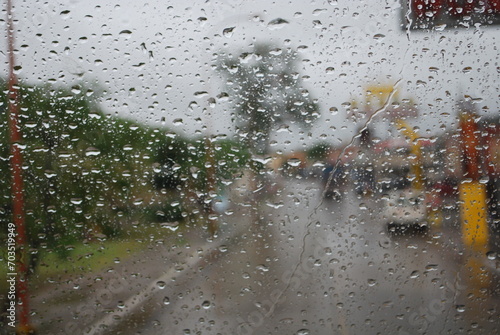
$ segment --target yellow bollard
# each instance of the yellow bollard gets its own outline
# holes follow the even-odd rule
[[[486,192],[486,186],[476,181],[468,182],[463,181],[460,186],[460,196],[461,204],[460,208],[462,225],[462,232],[463,240],[466,246],[471,248],[476,251],[486,251],[488,244],[488,230],[487,215]]]
[[[489,288],[491,287],[492,281],[491,273],[485,268],[482,257],[478,255],[469,254],[467,258],[463,274],[465,275],[464,282],[466,286],[462,292],[463,296],[467,296],[467,308],[466,312],[468,317],[471,319],[476,319],[481,317],[484,309],[484,301],[490,297],[490,292]]]

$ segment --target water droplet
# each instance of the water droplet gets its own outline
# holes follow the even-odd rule
[[[156,284],[156,286],[160,289],[164,289],[166,287],[166,283],[163,281],[158,281]]]
[[[208,19],[205,17],[198,17],[198,19],[197,19],[201,26],[202,26],[206,23]]]
[[[182,125],[183,123],[183,119],[181,118],[177,118],[173,120],[173,124],[177,126]]]
[[[243,63],[248,63],[251,59],[253,55],[253,53],[243,52],[245,53],[240,54],[239,59],[240,62]]]
[[[20,74],[22,71],[22,67],[20,65],[16,65],[15,67],[14,65],[14,73],[16,74]]]
[[[164,305],[169,305],[170,303],[170,299],[168,297],[164,297],[163,302]]]
[[[71,197],[70,202],[75,205],[80,205],[83,201],[83,199],[79,198],[72,198]]]
[[[100,154],[101,153],[99,149],[92,147],[88,147],[85,152],[85,156],[96,156]]]
[[[205,301],[202,303],[202,307],[205,309],[209,309],[211,307],[211,303],[209,301]]]
[[[293,167],[297,167],[301,164],[301,160],[297,158],[292,158],[287,161],[287,164]]]
[[[168,229],[172,231],[176,231],[179,227],[179,222],[165,222],[160,224],[160,227]]]
[[[92,112],[88,114],[89,118],[94,119],[101,119],[102,117],[102,115],[97,113],[92,113]]]
[[[309,335],[310,333],[308,329],[302,329],[298,331],[297,331],[296,335]]]
[[[57,173],[55,171],[47,170],[44,173],[44,175],[48,178],[53,178],[57,176]]]
[[[385,302],[384,301],[382,305],[384,305],[382,306],[388,308],[393,306],[393,301],[386,301]]]
[[[228,37],[226,38],[230,38],[233,34],[233,30],[234,32],[235,27],[230,27],[223,29],[223,36]]]
[[[321,9],[316,9],[313,11],[313,15],[317,16],[323,13],[324,12],[328,11],[327,10],[326,8],[319,8]]]
[[[208,100],[209,105],[212,109],[213,108],[216,106],[216,102],[215,98],[211,97]]]
[[[194,93],[194,96],[198,98],[204,97],[204,96],[208,95],[208,92],[206,91],[198,91]]]
[[[279,208],[283,207],[284,205],[284,203],[282,202],[272,203],[274,202],[266,202],[266,205],[272,208],[278,209]]]
[[[125,151],[129,151],[133,150],[133,149],[132,145],[128,144],[127,144],[123,146],[123,150]]]
[[[497,253],[492,251],[488,252],[487,251],[487,255],[486,253],[488,259],[493,260],[495,260],[497,257]]]
[[[457,313],[458,311],[460,313],[465,312],[465,309],[466,311],[465,305],[457,305],[456,307]]]
[[[479,183],[484,184],[488,184],[489,180],[489,178],[487,177],[482,177],[479,179]]]
[[[313,20],[313,27],[316,28],[322,28],[323,26],[322,22],[319,20]]]
[[[217,97],[216,97],[219,102],[224,102],[229,100],[229,95],[225,92],[220,93]]]
[[[289,22],[281,18],[277,18],[272,20],[268,23],[268,28],[272,30],[280,29],[289,24]]]
[[[279,322],[283,324],[293,324],[293,320],[295,319],[292,318],[284,318],[279,321]]]
[[[410,278],[418,278],[419,276],[419,271],[416,270],[414,271],[410,274]]]
[[[129,30],[123,30],[118,34],[121,35],[130,35],[133,33]]]
[[[371,286],[375,286],[377,283],[378,282],[374,279],[368,279],[368,285]]]

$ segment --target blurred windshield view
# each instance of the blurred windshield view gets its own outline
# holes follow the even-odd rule
[[[450,334],[495,334],[500,326],[500,71],[497,41],[500,35],[500,0],[437,0],[185,1],[79,1],[35,2],[4,0],[1,21],[3,71],[0,76],[0,273],[0,334]]]

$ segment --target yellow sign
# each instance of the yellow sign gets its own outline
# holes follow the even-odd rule
[[[480,251],[488,247],[488,238],[487,210],[486,197],[486,186],[476,181],[472,182],[463,182],[460,186],[461,214],[462,220],[462,233],[465,245],[472,248],[474,250]]]
[[[391,94],[395,89],[395,87],[391,85],[385,85],[387,86],[379,85],[381,86],[370,86],[366,88],[366,104],[369,104],[373,109],[377,109],[383,107]],[[393,95],[393,100],[398,100],[398,92],[395,92],[394,97]]]

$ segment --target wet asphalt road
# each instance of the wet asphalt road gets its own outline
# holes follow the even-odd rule
[[[248,212],[225,217],[222,231],[242,229],[243,233],[214,252],[160,289],[154,291],[153,297],[136,312],[120,318],[115,327],[103,333],[140,334],[456,334],[462,333],[494,334],[500,325],[500,298],[491,291],[496,279],[482,265],[483,256],[472,255],[462,246],[457,229],[457,216],[446,214],[442,227],[433,227],[426,233],[414,230],[389,235],[381,209],[382,204],[377,197],[358,197],[349,190],[340,201],[328,200],[322,202],[318,186],[312,182],[296,180],[276,191],[274,197],[262,200],[258,214]]]

